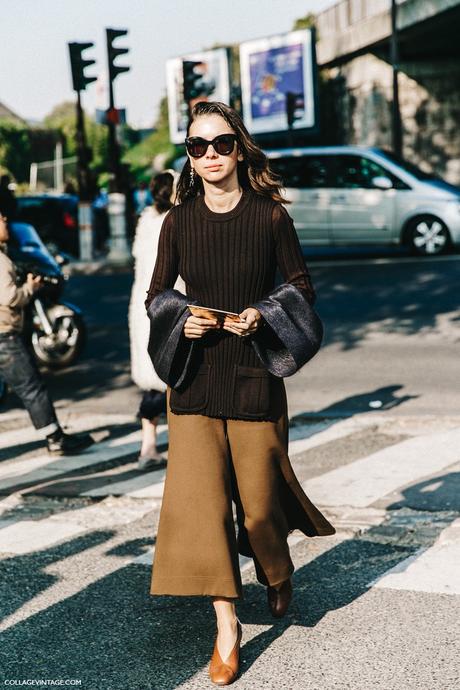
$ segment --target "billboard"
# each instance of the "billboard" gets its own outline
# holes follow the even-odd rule
[[[219,101],[229,104],[230,97],[229,68],[227,50],[223,48],[205,51],[167,60],[166,72],[169,118],[170,138],[173,143],[183,143],[186,135],[189,107],[193,107],[195,102],[208,100]],[[187,81],[184,85],[184,64]]]
[[[288,111],[291,111],[291,122],[294,129],[314,128],[316,124],[315,91],[315,70],[314,43],[312,31],[307,29],[242,43],[240,47],[240,62],[243,115],[246,126],[252,134],[284,131],[288,130]]]

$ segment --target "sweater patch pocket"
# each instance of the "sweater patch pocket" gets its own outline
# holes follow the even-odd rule
[[[206,363],[202,363],[192,381],[188,381],[186,385],[182,385],[177,389],[171,389],[170,400],[170,407],[172,411],[184,411],[193,412],[201,410],[206,407],[209,398],[210,372],[211,365]]]
[[[268,371],[264,369],[239,365],[235,365],[236,368],[234,380],[233,399],[233,409],[235,414],[244,416],[257,418],[266,416],[268,414],[270,405],[270,376]]]

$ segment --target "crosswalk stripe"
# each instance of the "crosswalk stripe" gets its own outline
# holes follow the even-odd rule
[[[362,417],[360,418],[350,417],[343,419],[327,419],[305,424],[291,426],[289,430],[289,454],[294,455],[326,443],[340,439],[354,432],[375,424],[376,422],[374,417]]]
[[[139,476],[128,479],[81,492],[79,495],[84,496],[96,497],[110,495],[125,495],[134,498],[161,498],[164,487],[165,469],[141,474]]]
[[[383,523],[386,512],[381,508],[372,507],[375,501],[420,478],[436,473],[457,461],[460,444],[460,427],[446,431],[412,437],[305,482],[302,487],[318,506],[337,507],[339,534],[320,541],[326,552],[351,535],[339,529],[364,530]],[[41,519],[16,519],[8,516],[15,512],[18,493],[0,501],[0,551],[19,555],[47,549],[95,530],[121,526],[141,518],[160,504],[166,473],[164,469],[133,476],[130,468],[127,479],[90,488],[77,495],[104,499],[89,506],[57,513]],[[457,576],[460,560],[460,519],[444,529],[433,545],[409,557],[371,583],[368,587],[448,594],[460,594],[460,582]],[[2,479],[12,486],[26,482],[45,480],[139,451],[140,432],[136,431],[98,444],[86,453],[72,458],[52,459],[47,456],[26,460],[11,462]],[[89,584],[127,565],[151,566],[155,547],[151,547],[139,557],[119,560],[119,556],[103,556],[101,567],[85,574],[84,582],[71,571],[61,578],[58,569],[59,581],[27,602],[16,612],[0,623],[0,629],[11,627],[19,618],[23,620],[76,593]],[[343,437],[376,422],[368,419],[327,421],[293,427],[289,449],[292,458],[305,450]],[[240,555],[240,567],[243,572],[253,567],[253,560]],[[288,539],[291,547],[305,539],[303,534],[295,532]],[[159,444],[167,441],[167,429],[164,425],[160,429]],[[46,572],[54,572],[51,564]]]
[[[15,413],[1,413],[0,418],[2,421],[15,420],[17,428],[2,432],[0,438],[0,449],[4,449],[17,446],[19,451],[21,445],[38,441],[43,441],[39,431],[34,429],[27,414],[19,416]],[[101,426],[113,426],[135,422],[135,418],[131,415],[113,414],[93,414],[95,415],[82,414],[75,417],[70,414],[61,414],[59,415],[61,424],[67,431],[67,425],[70,425],[69,434],[73,431],[80,431],[90,429],[94,429]]]
[[[438,472],[459,460],[460,436],[460,427],[447,431],[410,438],[381,450],[345,466],[333,470],[305,482],[303,488],[312,500],[320,506],[343,506],[366,507],[395,490],[425,476]]]
[[[110,501],[100,503],[48,516],[39,520],[23,519],[25,520],[0,519],[0,550],[5,553],[24,554],[49,548],[60,542],[81,534],[88,531],[100,528],[106,529],[126,524],[139,519],[152,510],[152,504],[147,501],[131,501],[124,498],[117,500],[115,505]]]
[[[289,452],[292,457],[310,448],[316,447],[324,443],[346,436],[350,433],[371,423],[370,420],[362,421],[346,419],[346,420],[333,421],[329,420],[311,424],[297,425],[290,430],[290,435],[292,439],[289,444]],[[80,495],[96,497],[111,495],[127,495],[133,497],[158,499],[162,497],[164,486],[165,471],[157,471],[113,483],[108,480],[106,484],[84,491]],[[166,443],[167,439],[166,426],[158,435],[158,444]],[[163,454],[167,457],[167,453]]]
[[[422,549],[408,558],[402,561],[370,585],[377,588],[417,591],[421,592],[460,595],[460,519],[456,519],[450,526],[443,530],[434,544],[427,549]]]
[[[91,447],[85,452],[75,456],[68,456],[57,458],[53,458],[48,455],[41,455],[37,457],[17,461],[13,464],[9,463],[8,467],[0,467],[0,490],[4,491],[19,485],[41,482],[63,474],[127,456],[139,452],[141,430],[120,437],[103,441]],[[165,433],[165,425],[159,429],[159,443],[161,443]]]

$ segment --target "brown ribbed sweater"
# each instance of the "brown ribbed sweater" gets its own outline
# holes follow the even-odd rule
[[[284,280],[298,287],[312,305],[315,299],[315,294],[291,218],[283,206],[250,190],[245,190],[237,205],[229,212],[219,213],[210,211],[201,195],[172,208],[165,218],[160,235],[157,259],[146,301],[147,308],[155,296],[174,285],[178,275],[185,280],[187,296],[202,305],[240,313],[247,307],[266,296],[275,286],[275,276],[278,267]],[[264,368],[251,345],[250,337],[244,338],[220,329],[210,331],[202,338],[194,341],[203,349],[202,360],[207,364],[211,364],[209,394],[206,406],[199,414],[217,417],[235,417],[231,396],[235,364],[258,368]]]

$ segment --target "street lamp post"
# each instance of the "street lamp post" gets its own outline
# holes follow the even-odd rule
[[[392,119],[392,147],[395,154],[402,157],[403,141],[403,137],[399,98],[399,82],[398,78],[399,72],[399,52],[397,26],[397,0],[392,0],[391,9],[391,33],[390,50],[393,75]]]

